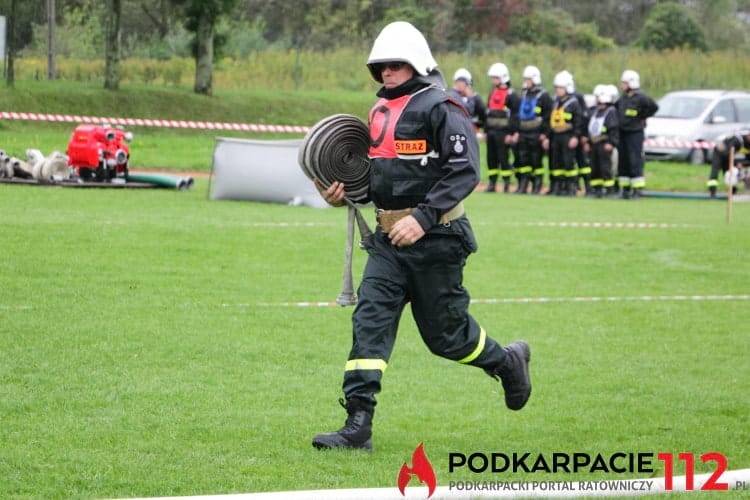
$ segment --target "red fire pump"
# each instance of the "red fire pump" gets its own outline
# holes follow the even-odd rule
[[[108,125],[98,125],[84,124],[76,127],[71,136],[67,151],[69,167],[73,168],[76,174],[83,180],[108,181],[119,176],[127,179],[130,152],[128,144],[132,139],[132,134],[119,128],[114,128]]]

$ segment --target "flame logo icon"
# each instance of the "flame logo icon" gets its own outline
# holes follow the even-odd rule
[[[428,499],[432,496],[435,490],[437,482],[434,470],[424,451],[422,442],[420,443],[414,451],[412,457],[412,465],[410,468],[406,462],[401,467],[398,478],[398,489],[404,497],[406,487],[410,482],[413,475],[422,483],[428,486]]]

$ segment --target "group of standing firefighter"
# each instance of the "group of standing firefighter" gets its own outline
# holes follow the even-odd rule
[[[460,99],[479,128],[484,128],[487,151],[488,192],[495,192],[501,183],[503,192],[509,193],[514,176],[516,180],[515,194],[542,194],[545,177],[544,157],[547,156],[547,189],[543,192],[549,195],[576,196],[580,188],[587,196],[598,197],[618,196],[627,199],[639,199],[645,186],[643,147],[645,120],[656,113],[658,105],[652,98],[640,91],[639,73],[626,69],[621,76],[621,92],[613,85],[598,84],[594,90],[595,102],[587,104],[582,94],[576,91],[573,75],[567,71],[556,73],[553,82],[554,91],[550,93],[543,87],[541,71],[535,66],[525,66],[522,75],[522,89],[519,93],[512,87],[510,72],[505,64],[498,62],[491,65],[487,73],[493,84],[485,106],[474,93],[472,99]],[[464,67],[455,72],[454,80],[462,80],[463,95],[472,95],[470,88],[471,75]],[[464,82],[470,82],[467,90]]]

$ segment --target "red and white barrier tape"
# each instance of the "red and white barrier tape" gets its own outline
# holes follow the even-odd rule
[[[688,141],[668,140],[644,139],[644,145],[648,146],[670,148],[679,148],[712,149],[715,145],[715,143],[708,141]]]
[[[15,120],[48,121],[52,122],[75,123],[105,124],[115,125],[196,129],[209,130],[231,130],[236,131],[259,132],[307,133],[309,127],[303,126],[256,124],[175,120],[147,119],[129,118],[101,117],[37,113],[14,112],[0,111],[0,119]]]

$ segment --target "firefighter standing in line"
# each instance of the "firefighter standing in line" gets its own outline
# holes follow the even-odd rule
[[[575,166],[575,153],[584,130],[583,111],[576,97],[568,93],[568,89],[572,86],[572,75],[566,71],[562,71],[555,76],[553,83],[556,95],[550,115],[550,124],[551,136],[549,140],[550,172],[550,194],[576,196],[578,185],[577,172]]]
[[[552,98],[542,86],[541,74],[538,68],[534,66],[527,66],[522,73],[524,91],[522,95],[518,113],[518,130],[514,135],[514,142],[518,142],[516,147],[517,155],[515,165],[519,184],[516,193],[525,194],[531,180],[533,194],[539,194],[542,186],[544,173],[543,158],[545,149],[543,145],[549,137],[549,118],[552,106]]]
[[[579,138],[579,143],[575,152],[575,161],[578,171],[579,186],[582,181],[585,195],[589,196],[593,195],[590,182],[592,171],[591,162],[586,143],[587,141],[586,126],[590,117],[589,110],[584,95],[576,90],[574,81],[574,77],[571,76],[571,85],[567,90],[569,95],[575,97],[583,111],[583,119],[582,134]]]
[[[735,154],[741,152],[747,155],[750,150],[750,129],[745,129],[733,134],[722,137],[718,139],[714,148],[712,158],[712,164],[708,182],[707,183],[711,198],[716,198],[719,172],[728,172],[729,168],[729,162],[730,150],[734,147]],[[732,186],[734,194],[736,191],[736,186]]]
[[[514,147],[514,141],[518,137],[514,134],[517,127],[517,116],[521,98],[512,90],[509,70],[505,64],[499,62],[491,65],[488,71],[488,75],[491,79],[493,86],[487,101],[487,115],[484,126],[486,135],[487,153],[487,159],[489,182],[486,192],[495,192],[498,173],[503,183],[503,192],[508,193],[510,189],[510,183],[513,172],[513,166],[510,160],[510,153]]]
[[[615,194],[614,181],[612,169],[612,156],[619,144],[619,125],[617,111],[613,106],[618,94],[617,86],[611,85],[597,85],[593,91],[597,101],[597,105],[591,113],[588,124],[588,147],[592,166],[591,187],[593,194],[596,198],[608,197]]]
[[[636,71],[627,69],[623,72],[621,78],[621,87],[623,91],[616,104],[620,127],[620,146],[618,150],[618,178],[622,199],[639,199],[645,186],[643,145],[646,120],[658,111],[658,105],[651,97],[640,91],[640,77]]]
[[[527,342],[519,341],[502,348],[468,312],[469,294],[462,284],[464,266],[469,255],[477,250],[476,240],[461,201],[472,193],[480,179],[479,146],[471,123],[463,109],[434,81],[442,78],[424,36],[409,22],[395,22],[384,27],[374,42],[367,63],[372,77],[384,85],[377,93],[379,99],[369,112],[370,146],[370,182],[368,196],[377,209],[378,228],[365,242],[368,257],[358,291],[358,302],[352,316],[353,337],[351,350],[345,366],[342,387],[345,398],[340,400],[347,413],[345,425],[337,431],[315,435],[311,444],[318,449],[343,448],[372,449],[372,421],[382,378],[394,346],[400,319],[405,307],[409,303],[421,337],[432,353],[460,363],[478,367],[502,383],[507,408],[519,411],[526,403],[532,390],[528,370],[530,351]],[[325,201],[334,206],[344,206],[344,184],[334,181],[326,190],[317,184]]]
[[[462,105],[466,110],[474,125],[477,132],[483,126],[486,116],[486,107],[480,95],[472,88],[473,82],[471,73],[466,68],[459,68],[454,74],[454,87],[449,91],[449,95]]]

